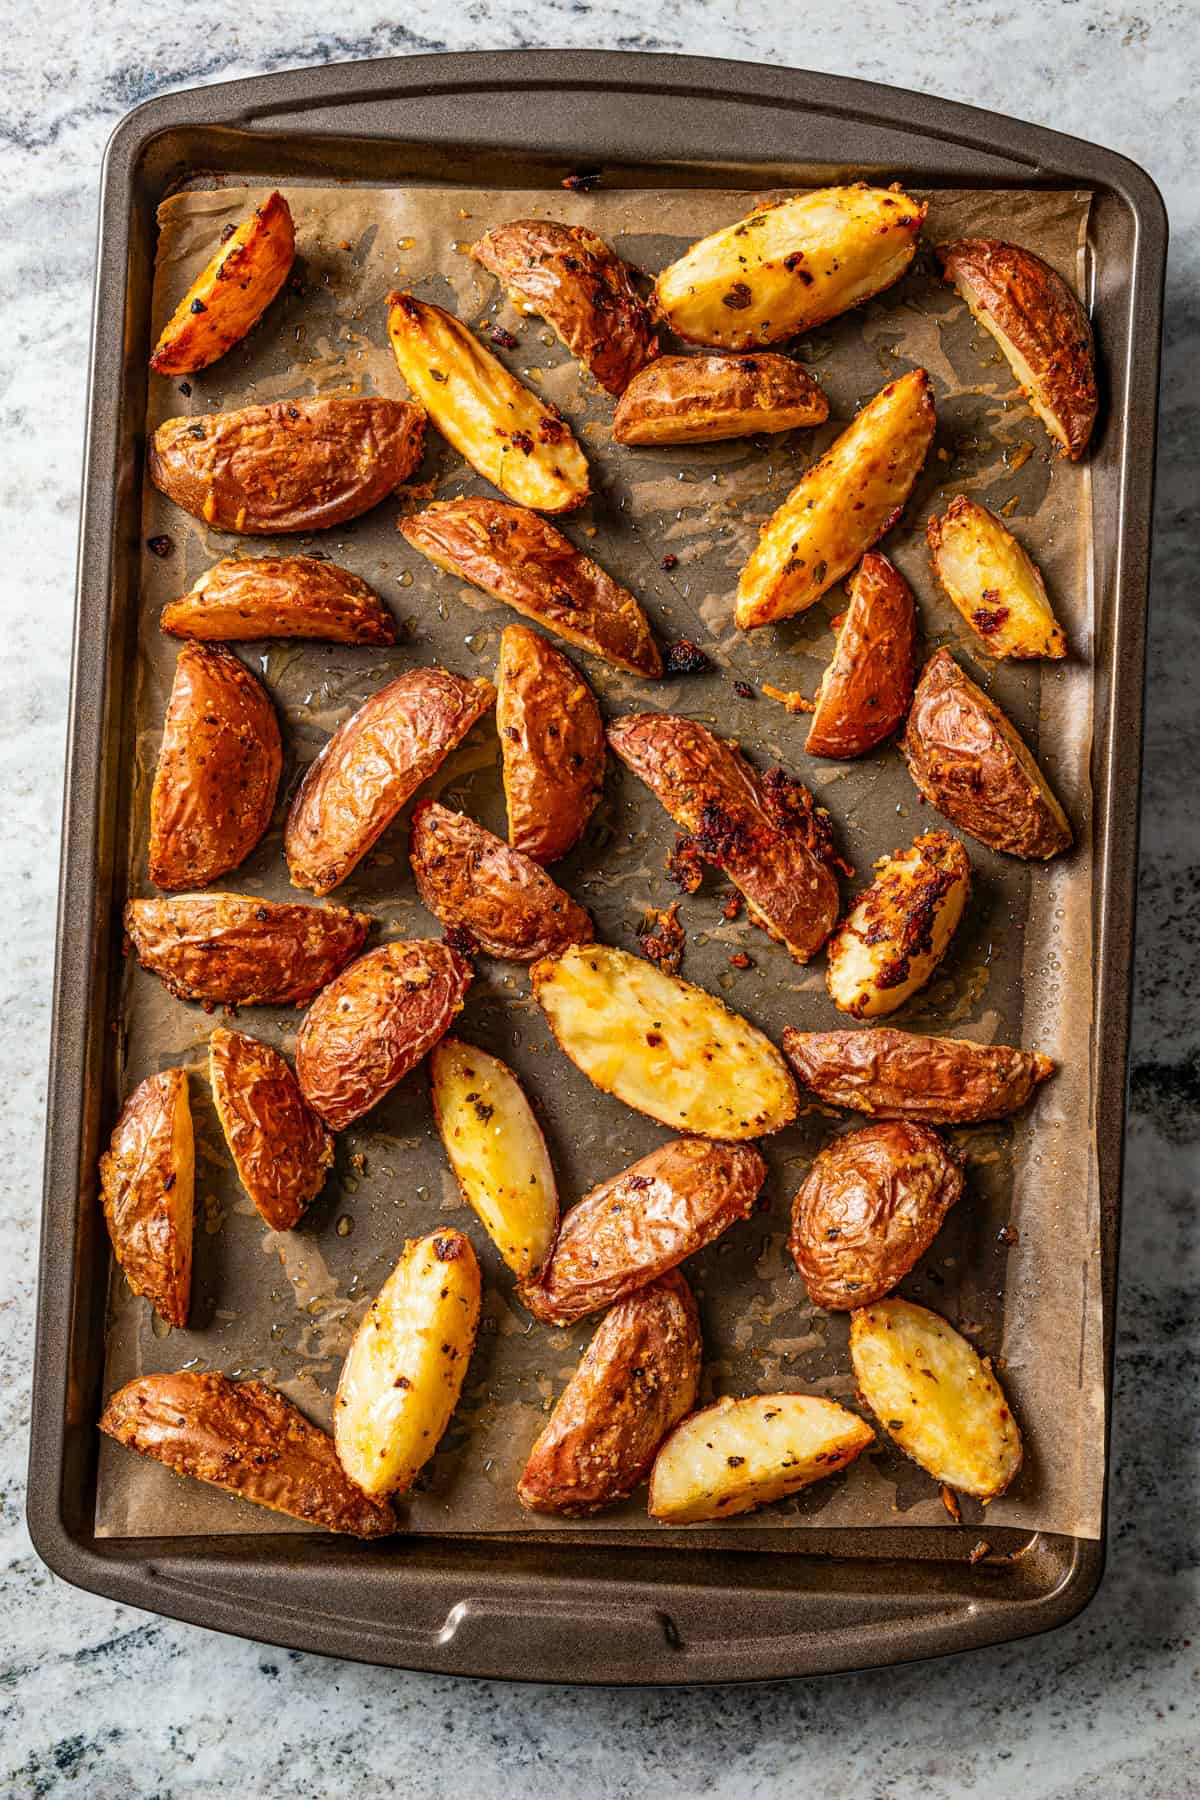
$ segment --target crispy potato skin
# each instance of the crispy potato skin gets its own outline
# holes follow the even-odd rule
[[[911,1119],[930,1124],[959,1124],[1004,1118],[1026,1106],[1038,1085],[1054,1072],[1054,1062],[1044,1055],[1006,1046],[982,1045],[959,1039],[920,1036],[890,1028],[812,1033],[784,1028],[783,1048],[798,1077],[824,1102],[884,1119]]]
[[[902,746],[909,772],[922,795],[946,817],[988,847],[1027,859],[1048,859],[1072,845],[1071,825],[1026,744],[1001,709],[970,679],[944,647],[927,661],[916,690]]]
[[[282,288],[294,260],[295,240],[292,216],[286,200],[274,191],[263,205],[255,209],[223,243],[185,295],[163,329],[149,363],[158,375],[182,375],[209,367],[247,334]]]
[[[315,531],[339,525],[375,507],[419,466],[424,446],[425,415],[417,405],[383,398],[317,397],[168,420],[152,436],[149,459],[150,480],[173,502],[217,530],[249,535]]]
[[[520,311],[538,313],[554,330],[572,354],[608,392],[619,396],[637,373],[659,355],[659,345],[649,314],[634,286],[628,265],[600,238],[586,228],[553,221],[530,219],[513,221],[489,232],[472,247],[469,254],[498,279]]]
[[[264,1221],[277,1232],[293,1228],[323,1186],[334,1156],[333,1137],[305,1101],[291,1068],[276,1049],[245,1034],[216,1029],[209,1041],[209,1074],[218,1117],[240,1181]]]
[[[298,638],[385,646],[395,642],[395,625],[389,612],[367,584],[338,565],[304,557],[284,558],[234,558],[222,560],[203,572],[187,595],[166,604],[160,617],[161,630],[171,635],[206,641],[250,641],[268,638]]]
[[[591,942],[595,934],[591,917],[532,860],[505,844],[464,814],[456,813],[432,801],[421,801],[413,815],[410,842],[410,858],[418,892],[424,904],[445,926],[465,930],[482,951],[498,959],[529,963],[574,944]]]
[[[674,714],[648,713],[621,717],[608,728],[608,742],[619,759],[653,791],[671,817],[693,836],[698,852],[722,870],[746,897],[751,918],[801,962],[809,960],[825,942],[836,921],[839,904],[838,885],[828,860],[819,853],[802,825],[771,805],[779,770],[764,779],[733,743],[716,736],[700,723]]]
[[[306,1002],[361,949],[372,923],[371,916],[336,906],[322,907],[271,902],[251,896],[217,893],[128,901],[123,926],[143,967],[157,975],[176,998],[212,1005],[284,1005]]]
[[[606,1315],[532,1449],[517,1487],[518,1500],[531,1511],[571,1516],[593,1513],[624,1499],[645,1480],[662,1440],[694,1407],[701,1370],[701,1337],[695,1301],[683,1276],[676,1270],[617,1304]]]
[[[601,796],[605,765],[605,737],[599,709],[588,682],[565,656],[529,627],[513,625],[502,632],[497,681],[496,720],[501,747],[510,844],[540,864],[551,863],[566,854],[579,839]]]
[[[724,1398],[684,1420],[663,1444],[652,1470],[648,1510],[651,1516],[671,1525],[725,1519],[784,1498],[848,1465],[874,1442],[874,1432],[861,1418],[835,1402],[814,1396],[786,1393]]]
[[[820,459],[813,464],[765,526],[740,578],[734,618],[741,629],[750,629],[803,611],[850,571],[878,539],[896,523],[916,483],[933,438],[936,422],[929,376],[919,368],[892,381],[869,401]]]
[[[169,1469],[332,1532],[371,1538],[391,1533],[397,1527],[390,1503],[367,1496],[346,1476],[337,1459],[332,1439],[300,1413],[282,1394],[256,1381],[234,1382],[216,1372],[184,1371],[144,1376],[128,1383],[110,1398],[99,1428],[119,1443],[166,1465]]]
[[[943,518],[933,517],[927,523],[926,536],[935,573],[945,592],[990,654],[998,659],[1042,657],[1057,659],[1066,656],[1066,639],[1054,616],[1039,569],[994,512],[962,495],[955,496]]]
[[[757,433],[776,433],[823,423],[830,413],[828,400],[818,383],[798,364],[782,354],[766,353],[734,355],[663,356],[643,370],[628,384],[617,406],[613,423],[613,438],[628,445],[663,445],[719,441]]]
[[[178,1067],[164,1070],[142,1082],[127,1099],[99,1165],[101,1197],[113,1249],[133,1293],[145,1296],[168,1325],[185,1328],[190,1303],[194,1209],[194,1142],[186,1072]]]
[[[635,598],[548,522],[529,510],[478,496],[437,503],[399,523],[406,540],[437,564],[551,630],[572,645],[590,651],[629,673],[655,678],[662,674],[662,663],[645,615]]]
[[[805,748],[808,754],[841,759],[859,757],[888,738],[902,724],[912,700],[916,675],[916,612],[911,588],[900,573],[881,553],[867,552],[850,584],[850,604],[840,629],[833,657],[821,683]]]
[[[998,342],[1031,405],[1065,456],[1080,459],[1091,435],[1099,408],[1093,336],[1087,315],[1069,284],[1041,258],[1017,245],[989,239],[961,239],[935,247],[946,280],[957,288],[977,320]]]
[[[878,860],[873,884],[858,896],[851,910],[828,942],[827,988],[836,1006],[857,1018],[875,1017],[895,1011],[928,981],[945,954],[962,914],[970,888],[970,863],[962,844],[945,831],[920,835],[909,849]]]
[[[871,1303],[890,1291],[929,1248],[951,1206],[962,1196],[962,1165],[950,1155],[939,1137],[924,1125],[899,1119],[869,1124],[833,1141],[821,1151],[793,1200],[789,1248],[814,1304],[830,1310],[850,1310]]]
[[[393,941],[357,959],[318,995],[303,1020],[297,1040],[296,1073],[305,1100],[332,1130],[341,1131],[372,1107],[414,1067],[443,1035],[460,1009],[472,976],[471,964],[449,946],[432,940]]]
[[[858,184],[814,190],[757,207],[741,220],[701,240],[659,276],[654,291],[655,307],[677,336],[689,341],[734,350],[754,349],[813,328],[872,297],[896,281],[910,265],[927,207],[904,194]]]
[[[531,1312],[543,1323],[565,1325],[622,1300],[655,1281],[751,1213],[767,1168],[754,1147],[690,1137],[674,1139],[591,1191],[564,1215],[553,1253],[536,1280],[521,1287],[521,1297]]]
[[[257,844],[270,824],[282,763],[282,749],[277,717],[266,689],[234,654],[218,646],[188,644],[179,653],[150,800],[149,874],[157,887],[173,890],[205,885],[239,865]]]
[[[284,831],[284,848],[293,885],[323,895],[344,881],[419,787],[492,705],[496,693],[490,681],[460,677],[436,666],[407,671],[372,695],[337,731],[307,769],[291,803]]]

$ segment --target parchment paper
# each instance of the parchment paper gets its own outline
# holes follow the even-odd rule
[[[731,625],[737,575],[761,523],[860,404],[895,373],[923,363],[937,391],[938,435],[916,494],[884,546],[915,587],[928,649],[947,641],[1034,743],[1077,829],[1073,853],[1034,870],[967,840],[976,881],[966,917],[935,983],[889,1023],[1042,1049],[1063,1065],[1030,1115],[949,1134],[969,1154],[968,1192],[901,1291],[945,1313],[995,1358],[1026,1439],[1026,1463],[1011,1492],[987,1511],[988,1523],[1098,1535],[1102,1492],[1103,1400],[1099,1236],[1088,1083],[1091,1007],[1090,792],[1092,602],[1088,471],[1056,460],[996,348],[937,275],[928,249],[896,288],[791,347],[828,388],[833,417],[820,429],[679,451],[621,448],[609,438],[610,405],[539,319],[522,320],[463,251],[489,226],[535,213],[590,225],[651,273],[704,233],[743,214],[750,196],[706,191],[592,193],[290,188],[299,248],[295,281],[242,346],[186,384],[151,379],[148,422],[316,392],[404,392],[387,347],[385,294],[406,286],[486,330],[497,321],[520,340],[504,359],[571,419],[592,463],[595,498],[565,529],[642,599],[662,642],[687,635],[710,652],[712,675],[647,684],[581,657],[607,714],[645,707],[683,711],[740,740],[753,759],[797,770],[831,811],[861,887],[875,858],[942,822],[921,805],[894,746],[846,766],[806,757],[807,723],[760,694],[761,682],[813,692],[834,645],[829,621],[846,603],[839,589],[799,619],[745,636]],[[561,1332],[534,1324],[446,1167],[420,1069],[340,1140],[335,1172],[299,1227],[286,1235],[267,1230],[238,1186],[208,1097],[204,1049],[216,1017],[171,998],[129,958],[118,1035],[121,1093],[164,1065],[189,1068],[198,1139],[196,1264],[190,1329],[170,1333],[114,1272],[105,1393],[141,1371],[201,1366],[273,1380],[323,1424],[352,1330],[409,1237],[449,1220],[470,1232],[487,1284],[482,1327],[458,1414],[400,1518],[411,1532],[540,1532],[564,1527],[519,1509],[512,1489],[529,1448],[598,1320]],[[389,651],[290,642],[239,647],[279,706],[287,760],[273,830],[225,888],[292,899],[280,844],[287,792],[332,729],[388,678],[423,663],[492,676],[507,610],[427,563],[395,531],[403,498],[340,530],[307,538],[243,540],[208,531],[145,483],[144,537],[170,536],[168,556],[144,555],[136,700],[130,719],[130,893],[146,893],[147,794],[178,645],[157,630],[158,610],[220,555],[315,552],[369,580],[404,624],[406,641]],[[812,1106],[794,1127],[762,1144],[770,1169],[761,1212],[686,1265],[701,1306],[706,1358],[702,1398],[776,1389],[813,1391],[855,1404],[845,1316],[814,1310],[785,1249],[790,1200],[818,1146],[862,1121]],[[483,959],[455,1031],[508,1059],[539,1106],[566,1205],[669,1135],[590,1085],[554,1047],[522,970]],[[992,667],[932,578],[923,539],[925,519],[961,490],[1001,509],[1042,567],[1071,648],[1066,664]],[[681,909],[689,940],[682,970],[768,1031],[845,1026],[825,993],[823,960],[804,970],[749,923],[722,918],[726,883],[712,873]],[[646,909],[676,898],[662,867],[675,830],[652,796],[611,760],[604,798],[581,847],[553,871],[594,912],[599,936],[634,950]],[[715,1533],[722,1541],[788,1543],[787,1527],[948,1523],[934,1483],[884,1441],[846,1473]],[[305,1529],[103,1443],[96,1528],[121,1536]],[[934,192],[925,240],[979,233],[1016,238],[1082,281],[1086,193]],[[156,332],[229,223],[267,191],[217,186],[165,203],[153,300]],[[333,898],[376,914],[382,938],[440,933],[416,898],[406,856],[407,813]],[[427,787],[504,834],[497,739],[489,717]],[[430,429],[425,497],[488,489]],[[243,1011],[239,1027],[291,1052],[299,1014],[269,1008]],[[578,1531],[652,1534],[640,1497]],[[739,973],[728,959],[744,948],[754,966]]]

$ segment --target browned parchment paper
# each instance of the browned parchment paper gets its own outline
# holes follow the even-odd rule
[[[806,723],[760,695],[760,682],[813,692],[830,653],[840,591],[796,620],[743,637],[731,625],[737,574],[760,524],[862,401],[899,370],[923,363],[935,382],[940,428],[918,491],[885,547],[915,586],[928,648],[947,640],[1035,742],[1077,829],[1071,856],[1035,870],[969,842],[976,891],[940,978],[895,1023],[1044,1049],[1063,1065],[1030,1117],[950,1134],[969,1151],[968,1193],[902,1291],[944,1312],[996,1358],[1028,1444],[1024,1471],[988,1522],[1097,1535],[1102,1492],[1103,1406],[1098,1220],[1087,1079],[1091,999],[1089,796],[1092,613],[1088,472],[1056,460],[994,346],[936,275],[928,250],[897,288],[792,347],[828,387],[833,418],[820,430],[677,451],[624,449],[609,439],[611,407],[538,319],[521,320],[463,250],[489,226],[537,213],[591,225],[648,272],[746,209],[747,195],[713,192],[503,192],[292,188],[301,292],[285,292],[246,342],[188,385],[151,379],[149,421],[322,391],[404,392],[386,344],[385,294],[403,285],[483,326],[498,320],[520,340],[505,360],[572,420],[592,464],[596,497],[566,530],[641,597],[663,642],[686,634],[714,657],[711,676],[649,685],[581,657],[607,713],[648,705],[686,712],[739,739],[753,758],[798,770],[831,811],[861,886],[874,859],[932,825],[893,747],[845,767],[805,757]],[[487,1281],[483,1326],[458,1415],[401,1517],[412,1532],[556,1531],[556,1522],[523,1514],[512,1492],[526,1453],[597,1321],[563,1332],[536,1325],[515,1300],[511,1278],[458,1193],[435,1134],[422,1070],[342,1138],[328,1188],[293,1233],[268,1232],[238,1187],[208,1098],[204,1049],[215,1019],[170,997],[130,960],[120,1016],[121,1092],[167,1063],[188,1066],[198,1129],[197,1250],[191,1329],[168,1333],[114,1275],[105,1393],[139,1372],[193,1365],[272,1379],[323,1423],[352,1330],[408,1237],[447,1219],[469,1230]],[[226,886],[279,899],[290,895],[279,835],[288,787],[334,727],[395,672],[429,662],[491,675],[507,610],[431,567],[396,532],[400,501],[315,539],[237,540],[201,527],[146,485],[144,536],[169,535],[169,557],[144,556],[138,685],[127,733],[133,789],[129,892],[144,893],[147,792],[178,644],[158,632],[157,612],[220,555],[318,551],[366,577],[406,625],[407,642],[387,652],[291,642],[240,647],[280,708],[287,764],[274,830]],[[688,1264],[705,1326],[704,1397],[779,1388],[817,1391],[854,1404],[845,1317],[813,1310],[784,1248],[790,1199],[819,1144],[854,1123],[816,1107],[767,1144],[766,1209]],[[664,1139],[663,1129],[592,1089],[552,1044],[523,971],[483,960],[456,1030],[513,1063],[540,1108],[566,1204]],[[924,520],[961,490],[1000,508],[1042,566],[1072,650],[1066,665],[992,668],[930,576]],[[681,909],[689,940],[683,971],[768,1030],[845,1025],[825,995],[822,961],[804,970],[748,923],[722,919],[723,881],[712,876]],[[674,897],[662,868],[675,828],[634,778],[611,766],[604,800],[582,846],[554,872],[593,911],[601,937],[634,949],[645,909]],[[125,1536],[303,1529],[103,1444],[97,1529]],[[885,1443],[843,1475],[721,1531],[733,1542],[785,1527],[947,1523],[934,1483]],[[973,233],[1013,236],[1081,280],[1087,195],[935,192],[926,240]],[[156,332],[229,223],[265,191],[221,188],[184,193],[164,205],[154,299]],[[384,938],[437,932],[414,895],[403,817],[335,898],[373,911]],[[489,718],[446,764],[432,787],[503,833],[497,740]],[[432,430],[422,478],[443,495],[485,487]],[[298,1014],[264,1008],[242,1013],[240,1027],[291,1051]],[[581,1530],[652,1533],[639,1498]],[[754,966],[738,973],[728,959],[745,948]]]

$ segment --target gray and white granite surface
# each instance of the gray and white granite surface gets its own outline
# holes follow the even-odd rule
[[[125,0],[61,7],[36,1],[6,14],[0,73],[0,307],[0,535],[9,563],[0,591],[0,845],[9,921],[0,975],[0,1794],[52,1796],[315,1795],[496,1796],[709,1796],[772,1800],[803,1790],[834,1796],[1000,1796],[1180,1800],[1200,1792],[1200,1607],[1196,1581],[1200,1117],[1200,859],[1197,557],[1200,553],[1200,190],[1196,184],[1200,22],[1195,0],[1019,0],[859,0],[859,5],[703,0],[540,0],[515,10],[473,0],[456,13],[432,0],[408,0],[397,23],[372,0],[344,0],[334,16],[309,0],[244,0],[235,8],[184,0],[155,15]],[[544,44],[705,53],[860,75],[975,102],[1106,143],[1145,164],[1164,191],[1171,217],[1141,879],[1141,922],[1120,1313],[1109,1573],[1098,1600],[1074,1625],[1038,1640],[937,1665],[746,1691],[625,1693],[516,1688],[404,1675],[271,1651],[159,1620],[70,1590],[42,1568],[25,1535],[22,1498],[65,707],[98,170],[107,133],[131,105],[165,90],[303,64],[413,52]]]

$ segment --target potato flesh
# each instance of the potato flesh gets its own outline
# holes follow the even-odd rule
[[[1060,658],[1066,655],[1065,637],[1054,616],[1039,569],[999,518],[989,509],[960,495],[954,498],[944,518],[930,520],[927,533],[936,574],[951,601],[994,657]]]
[[[210,366],[246,335],[281,289],[294,261],[294,226],[288,203],[277,191],[238,225],[188,290],[163,329],[151,359],[151,369],[162,375],[188,374]]]
[[[653,1466],[648,1510],[653,1517],[675,1524],[725,1519],[785,1497],[853,1462],[874,1440],[873,1431],[861,1418],[834,1402],[816,1396],[777,1394],[736,1399],[727,1398],[685,1420],[665,1442]]]
[[[876,881],[863,892],[828,944],[827,987],[836,1007],[858,1018],[880,1017],[896,1010],[929,980],[946,952],[960,920],[969,890],[969,862],[961,844],[947,833],[929,833],[917,839],[909,850],[881,859],[875,866]]]

